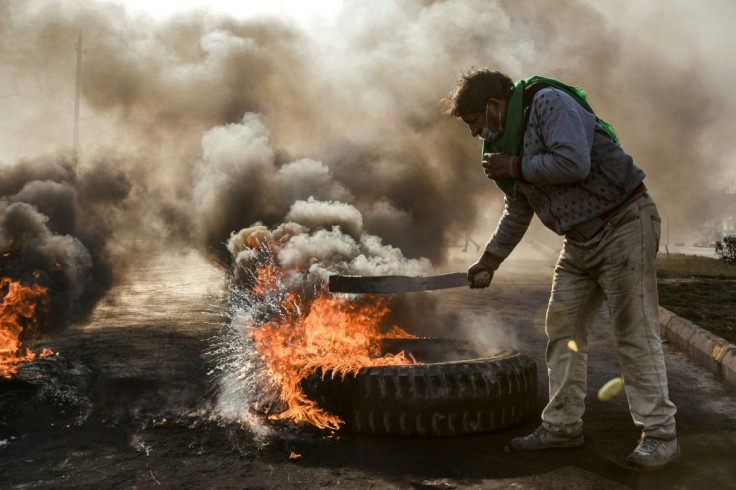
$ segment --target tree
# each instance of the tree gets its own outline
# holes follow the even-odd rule
[[[736,236],[725,236],[722,241],[716,241],[715,248],[715,252],[723,262],[730,264],[736,265]]]

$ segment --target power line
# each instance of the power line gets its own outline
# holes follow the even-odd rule
[[[42,93],[45,94],[55,91],[54,89],[39,89],[39,90],[24,92],[19,92],[1,95],[0,94],[0,99],[4,99],[14,97],[22,97],[28,95],[33,95]]]
[[[36,42],[40,39],[45,39],[55,37],[61,37],[56,34],[48,34],[16,41],[11,43],[0,43],[0,66],[40,63],[44,61],[45,55],[51,55],[56,56],[55,52],[68,50],[69,46],[66,42],[57,43],[52,46],[44,46],[44,53],[39,53],[35,47],[31,46],[16,51],[2,50],[10,46],[16,46],[24,44]],[[48,94],[56,91],[56,89],[47,88],[41,89],[0,94],[0,99],[7,99],[17,97],[22,97],[41,94]],[[80,79],[79,66],[77,68],[77,78]],[[16,59],[7,59],[15,55]],[[77,43],[79,43],[81,38],[78,38]],[[78,66],[81,61],[78,59]],[[81,30],[79,34],[81,37]]]
[[[40,47],[36,46],[31,46],[19,49],[5,50],[0,47],[0,59],[5,58],[13,58],[11,57],[21,58],[29,56],[37,56],[41,50],[44,54],[55,55],[68,49],[68,45],[65,43],[58,43],[51,46],[44,46]]]
[[[47,35],[42,35],[31,38],[16,40],[10,43],[0,43],[0,49],[5,46],[13,46],[27,43],[34,42],[40,39],[44,39],[52,37],[57,37],[59,34],[45,34]]]
[[[48,34],[36,37],[9,43],[0,43],[0,66],[4,66],[16,64],[47,61],[45,58],[51,57],[58,58],[59,54],[64,52],[68,49],[71,42],[57,42],[53,44],[45,44],[42,46],[33,45],[16,49],[6,49],[9,47],[33,43],[41,39],[58,38],[60,39],[64,37],[57,34]]]

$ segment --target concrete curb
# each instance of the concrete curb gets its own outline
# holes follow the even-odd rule
[[[714,374],[715,378],[721,380],[732,388],[736,388],[736,345],[733,344],[660,306],[659,310],[660,330],[661,338],[669,341],[680,350],[687,354],[690,360],[696,364],[707,369]]]

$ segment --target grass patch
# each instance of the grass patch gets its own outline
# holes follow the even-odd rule
[[[731,278],[736,279],[736,266],[728,264],[718,259],[699,256],[679,254],[672,254],[668,255],[659,255],[656,263],[658,276],[664,278],[668,277],[679,278]]]
[[[712,258],[678,254],[671,254],[667,256],[660,256],[657,260],[658,285],[660,305],[676,314],[693,322],[699,326],[731,342],[736,344],[736,267]]]

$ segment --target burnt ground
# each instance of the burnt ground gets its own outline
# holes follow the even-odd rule
[[[295,427],[275,427],[272,435],[256,436],[233,422],[214,421],[208,414],[214,397],[202,351],[218,328],[216,312],[225,274],[193,256],[167,259],[135,269],[116,287],[88,321],[40,342],[61,354],[58,358],[44,360],[25,370],[26,381],[0,382],[0,487],[5,488],[452,488],[736,488],[736,394],[666,344],[671,396],[677,407],[682,457],[663,471],[641,472],[626,469],[622,462],[638,440],[623,394],[608,403],[596,400],[597,388],[618,374],[605,312],[601,313],[591,334],[588,407],[585,417],[586,444],[580,449],[524,454],[504,452],[508,439],[532,431],[538,424],[538,416],[523,425],[492,433],[452,438],[399,438],[323,432]],[[442,311],[457,315],[447,334],[456,337],[517,347],[538,362],[538,412],[546,401],[543,318],[554,259],[529,261],[521,255],[505,264],[489,290],[475,291],[460,289],[417,294],[436,294]],[[475,256],[458,251],[454,267],[461,271]],[[292,451],[302,458],[289,460]]]

